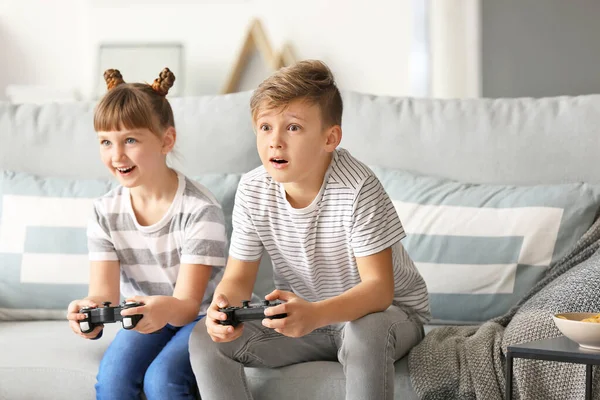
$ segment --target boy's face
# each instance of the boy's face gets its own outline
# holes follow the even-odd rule
[[[331,131],[337,129],[341,135],[340,126],[328,127],[324,126],[319,106],[310,104],[298,98],[284,107],[273,109],[260,108],[255,123],[255,129],[257,137],[257,149],[263,165],[274,180],[280,183],[309,184],[318,181],[320,186],[324,173],[323,166],[324,162],[330,160],[329,156],[336,148],[340,138],[332,138]]]
[[[101,160],[113,175],[117,177],[120,184],[126,187],[133,188],[150,182],[157,172],[166,165],[166,154],[170,148],[166,150],[165,143],[170,140],[171,133],[166,133],[164,138],[160,138],[147,129],[135,129],[133,130],[126,130],[103,132],[98,132]]]

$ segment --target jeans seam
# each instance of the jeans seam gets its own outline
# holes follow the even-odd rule
[[[384,392],[385,396],[386,396],[384,400],[388,400],[388,393],[387,386],[388,382],[387,377],[388,367],[389,369],[388,360],[389,353],[391,350],[390,340],[392,333],[398,325],[403,324],[407,322],[415,323],[409,318],[402,321],[398,321],[391,324],[388,330],[386,347],[385,352],[385,360],[383,379],[383,384]]]
[[[247,399],[252,399],[252,395],[248,386],[247,380],[245,376],[244,365],[240,363],[239,372],[239,377],[243,384],[244,389],[246,396]]]

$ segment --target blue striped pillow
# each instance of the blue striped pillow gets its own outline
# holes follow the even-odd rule
[[[0,171],[0,320],[65,319],[67,305],[71,300],[87,296],[89,273],[86,228],[93,209],[93,201],[119,184],[113,180],[93,180],[66,178],[42,178],[23,172]],[[231,232],[231,211],[240,174],[207,174],[196,179],[206,186],[223,206],[227,221],[227,232]]]
[[[89,276],[89,263],[87,253],[86,227],[94,199],[109,191],[116,183],[106,180],[81,180],[54,178],[41,178],[25,173],[0,171],[0,320],[65,318],[67,304],[72,300],[86,296]]]
[[[550,266],[564,256],[593,222],[600,203],[600,187],[583,183],[527,186],[517,186],[462,183],[445,179],[416,175],[403,171],[372,167],[393,202],[408,235],[403,244],[426,281],[430,295],[433,323],[478,323],[503,314],[538,282]]]

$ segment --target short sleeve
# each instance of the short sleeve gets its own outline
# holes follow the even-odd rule
[[[374,176],[370,176],[364,182],[355,199],[353,217],[353,225],[351,237],[351,244],[355,257],[363,257],[378,253],[398,242],[406,236],[402,225],[394,206],[379,180]]]
[[[194,212],[185,224],[184,241],[182,245],[180,262],[183,264],[200,264],[218,267],[226,266],[227,238],[223,210],[217,205],[207,205]]]
[[[231,245],[229,251],[230,256],[243,261],[255,261],[261,258],[264,250],[263,244],[259,237],[251,216],[249,202],[251,199],[247,196],[243,180],[238,187],[235,198],[232,221],[233,229],[231,241]]]
[[[101,211],[101,206],[98,201],[94,203],[93,213],[88,222],[87,232],[89,257],[90,261],[118,261],[118,258],[113,241],[110,235],[109,222],[107,215]]]

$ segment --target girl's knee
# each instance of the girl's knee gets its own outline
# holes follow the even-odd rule
[[[189,366],[176,365],[165,363],[153,363],[148,369],[144,378],[143,389],[148,400],[171,399],[194,398],[195,378]]]
[[[128,371],[118,365],[111,365],[110,367],[100,368],[97,377],[97,382],[95,386],[98,399],[132,398],[136,398],[141,393],[142,379],[143,373],[135,373],[138,371]]]

